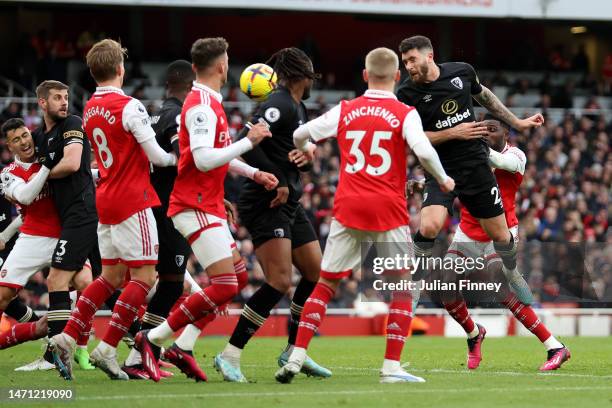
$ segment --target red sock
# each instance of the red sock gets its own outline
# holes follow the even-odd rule
[[[312,338],[318,329],[325,315],[326,311],[327,305],[334,295],[334,290],[324,283],[318,282],[315,287],[309,298],[305,302],[302,312],[295,343],[295,347],[307,348]]]
[[[205,315],[205,316],[193,323],[193,324],[201,330],[202,330],[211,322],[215,319],[217,315],[213,312],[209,312],[209,313]]]
[[[409,331],[412,318],[412,300],[410,294],[394,294],[393,299],[389,307],[389,311],[386,330],[386,344],[385,359],[400,361],[402,351]]]
[[[151,287],[142,281],[135,280],[131,280],[125,288],[117,301],[113,310],[112,318],[106,333],[103,338],[104,342],[113,347],[116,347],[121,339],[129,329],[138,313],[140,307],[145,301],[147,295]]]
[[[44,333],[43,335],[36,336],[35,330],[36,322],[29,322],[25,323],[18,323],[13,326],[8,330],[0,334],[0,350],[4,349],[20,344],[24,342],[38,339],[44,337]]]
[[[221,274],[210,278],[210,286],[189,296],[175,311],[170,314],[167,320],[170,327],[175,331],[202,318],[206,312],[213,311],[219,306],[231,301],[237,293],[238,284],[236,276],[233,272],[229,274]]]
[[[540,341],[543,342],[552,336],[551,334],[538,317],[535,312],[531,307],[520,302],[515,294],[511,293],[503,303],[514,315],[519,322],[532,333],[537,336]]]
[[[101,276],[96,279],[84,290],[79,299],[64,330],[64,332],[76,340],[79,338],[80,334],[87,326],[102,303],[112,295],[115,288]]]
[[[235,263],[234,264],[234,269],[238,283],[238,293],[240,293],[242,289],[244,289],[248,283],[248,275],[245,262],[242,259]]]
[[[86,346],[88,343],[90,336],[91,332],[91,328],[93,324],[93,318],[92,318],[83,330],[78,339],[77,340],[77,345],[80,346]]]
[[[472,332],[475,328],[475,324],[470,315],[465,302],[462,298],[461,300],[450,303],[444,303],[444,306],[450,315],[455,320],[462,326],[466,333]]]

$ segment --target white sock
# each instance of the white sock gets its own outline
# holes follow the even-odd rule
[[[88,350],[87,349],[87,345],[77,345],[77,348],[82,349]]]
[[[393,372],[398,370],[401,369],[400,363],[399,361],[387,359],[385,358],[383,362],[382,369],[382,371],[389,372]]]
[[[153,329],[148,332],[147,338],[154,344],[161,347],[165,341],[171,337],[174,333],[167,322],[166,320],[165,322]]]
[[[97,348],[101,351],[102,354],[107,355],[116,355],[116,347],[113,347],[103,341],[102,341],[98,344]]]
[[[563,344],[558,341],[555,337],[551,335],[548,339],[543,342],[543,343],[547,350],[555,349],[564,347]]]
[[[192,324],[188,324],[185,328],[179,337],[175,341],[176,345],[183,350],[188,351],[192,351],[197,340],[201,332],[199,328]]]
[[[467,333],[468,338],[471,339],[477,337],[479,333],[479,328],[476,324],[474,328],[470,333]]]
[[[240,365],[240,361],[242,350],[233,345],[229,343],[228,343],[222,353],[223,358],[227,360],[235,367],[239,367]]]
[[[137,351],[135,347],[133,347],[130,351],[130,352],[125,362],[126,367],[127,366],[134,366],[142,364],[141,354]]]
[[[298,365],[301,368],[305,360],[306,356],[306,349],[304,348],[298,347],[294,347],[291,354],[289,358],[289,363],[293,363]]]

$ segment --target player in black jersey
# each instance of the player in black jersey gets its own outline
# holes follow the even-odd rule
[[[146,311],[142,318],[140,329],[147,330],[156,327],[166,319],[172,307],[182,294],[186,265],[191,252],[189,244],[185,239],[175,228],[171,220],[167,215],[170,196],[177,174],[177,166],[161,167],[153,166],[151,174],[151,182],[159,197],[162,206],[152,208],[157,225],[159,241],[158,263],[156,267],[159,279],[153,295],[148,303]],[[179,157],[178,134],[178,128],[183,101],[191,89],[195,76],[190,62],[183,60],[177,60],[168,65],[166,73],[166,97],[157,115],[152,117],[152,126],[156,134],[157,143],[167,152],[173,152]],[[132,349],[123,369],[131,378],[138,379],[146,372],[142,367],[140,359],[140,354],[136,349]],[[157,347],[154,351],[158,354],[160,350]]]
[[[97,243],[97,229],[98,219],[96,209],[94,184],[90,167],[91,146],[84,132],[80,118],[68,113],[68,86],[58,81],[44,81],[36,89],[39,106],[44,113],[42,126],[33,133],[38,156],[44,158],[43,165],[50,169],[48,184],[61,221],[62,231],[52,261],[51,269],[47,281],[49,292],[49,311],[48,316],[49,338],[62,332],[70,316],[70,305],[69,286],[74,274],[82,269],[89,256],[93,271],[99,272],[101,264]]]
[[[279,181],[276,191],[270,191],[250,180],[245,180],[238,204],[238,212],[242,223],[251,234],[257,258],[266,276],[266,282],[248,301],[226,348],[216,359],[222,362],[219,368],[227,381],[245,381],[240,371],[240,355],[247,342],[263,324],[276,304],[290,290],[293,264],[300,272],[302,277],[295,290],[291,305],[288,346],[278,359],[280,366],[285,364],[294,344],[302,308],[318,280],[322,255],[317,237],[299,201],[302,194],[300,171],[308,170],[314,151],[306,154],[296,150],[293,141],[293,131],[308,120],[306,108],[302,101],[308,98],[314,79],[318,77],[314,72],[312,62],[304,52],[296,48],[285,48],[274,54],[267,63],[272,66],[278,77],[279,85],[258,108],[251,122],[265,121],[269,125],[272,137],[265,140],[252,150],[242,156],[248,164],[275,175]],[[303,370],[307,374],[322,377],[329,377],[332,373],[309,359]],[[247,131],[243,131],[239,137],[244,138]]]
[[[507,226],[499,188],[488,161],[489,150],[485,141],[487,130],[484,124],[475,122],[472,97],[499,119],[520,131],[541,126],[545,120],[540,113],[525,119],[519,119],[503,105],[491,91],[480,84],[477,74],[471,65],[462,62],[434,63],[432,43],[425,36],[414,36],[401,41],[399,48],[403,62],[409,75],[396,92],[399,100],[416,108],[422,119],[424,130],[437,151],[447,173],[455,180],[456,187],[453,193],[444,193],[433,178],[426,176],[425,193],[420,216],[421,224],[415,236],[415,255],[425,260],[432,255],[434,241],[446,220],[447,214],[452,212],[453,198],[458,197],[471,215],[478,219],[483,228],[493,241],[496,251],[502,259],[506,276],[516,275],[516,247],[514,239]],[[470,351],[479,349],[486,332],[483,327],[477,325],[473,332],[468,334]],[[427,271],[422,269],[416,272],[416,279],[421,278]]]

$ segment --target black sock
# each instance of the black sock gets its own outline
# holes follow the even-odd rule
[[[49,292],[48,330],[48,334],[49,338],[61,333],[70,317],[71,311],[71,304],[69,291],[58,291],[54,292]]]
[[[507,269],[512,270],[516,268],[517,260],[517,246],[511,233],[510,235],[510,242],[506,243],[494,242],[494,247],[497,253],[501,258],[504,265]]]
[[[39,320],[39,316],[28,306],[18,297],[16,297],[8,304],[4,313],[21,323],[29,322],[33,322]]]
[[[229,343],[242,350],[246,344],[255,333],[264,323],[271,311],[285,294],[280,292],[265,282],[264,284],[250,299],[245,306],[242,314],[237,325],[232,334]]]
[[[147,309],[142,319],[140,330],[145,330],[155,328],[164,322],[173,306],[183,292],[183,282],[163,281],[159,281],[156,291],[148,304]],[[152,344],[154,355],[159,360],[160,348]]]
[[[117,289],[113,292],[113,293],[104,303],[108,308],[108,309],[112,311],[114,309],[116,302],[121,294],[122,292],[121,290]]]
[[[128,333],[134,337],[141,329],[141,323],[137,316],[133,322],[129,329],[128,328]]]
[[[302,278],[296,287],[290,307],[290,311],[291,315],[288,330],[288,344],[293,345],[295,344],[298,328],[303,307],[306,301],[316,286],[316,282],[311,282],[304,278]]]
[[[414,238],[414,248],[415,258],[420,259],[419,264],[412,276],[412,280],[417,281],[423,279],[426,275],[428,271],[427,265],[427,261],[433,254],[433,249],[435,241],[435,238],[430,238],[424,237],[418,230]]]

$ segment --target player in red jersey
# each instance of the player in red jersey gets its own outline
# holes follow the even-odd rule
[[[153,345],[161,346],[175,331],[202,318],[205,314],[215,311],[233,298],[239,289],[232,259],[231,234],[228,229],[224,204],[224,181],[228,169],[253,179],[269,189],[276,187],[277,179],[269,173],[262,172],[236,159],[271,134],[267,126],[261,123],[252,125],[247,137],[232,145],[228,129],[228,123],[222,104],[221,88],[226,83],[228,70],[227,42],[222,38],[206,38],[195,41],[191,50],[193,68],[196,73],[196,82],[185,100],[181,111],[179,137],[180,158],[177,176],[171,196],[168,213],[177,229],[188,241],[199,262],[210,277],[210,286],[190,296],[170,315],[164,323],[151,330],[138,332],[134,344],[140,350],[143,364],[152,380],[159,381],[160,377],[158,363],[153,352]],[[179,367],[187,376],[194,376],[194,357],[174,345],[171,350],[190,364]]]
[[[102,274],[82,294],[63,333],[53,338],[61,364],[56,364],[64,379],[72,379],[71,364],[74,343],[100,305],[122,284],[129,268],[130,279],[116,303],[108,329],[102,340],[90,356],[91,361],[111,378],[127,380],[129,376],[121,370],[116,358],[116,346],[132,323],[156,278],[155,266],[157,262],[158,242],[156,225],[151,208],[160,204],[149,178],[150,162],[159,167],[176,165],[176,156],[163,150],[157,143],[148,113],[140,101],[125,95],[121,89],[125,72],[124,65],[125,51],[117,41],[106,39],[95,44],[87,54],[87,64],[98,87],[84,109],[83,121],[85,130],[92,143],[98,165],[100,179],[96,191],[96,206],[99,217],[98,236],[103,267]]]
[[[50,194],[46,181],[50,171],[37,162],[33,138],[22,119],[15,118],[3,123],[2,134],[6,137],[8,150],[14,155],[15,161],[3,169],[0,179],[3,192],[6,198],[16,203],[20,211],[23,221],[20,226],[20,234],[0,273],[0,318],[9,303],[25,285],[30,277],[40,270],[51,266],[52,257],[61,234],[61,225],[58,213]],[[47,334],[47,320],[46,316],[41,319],[16,324],[9,331],[0,334],[0,350],[23,342],[43,337]],[[91,271],[87,269],[80,272],[73,278],[73,285],[82,290],[91,279]],[[41,358],[35,362],[38,368],[54,366]],[[79,281],[86,283],[78,285]]]
[[[571,357],[569,350],[552,335],[530,306],[533,300],[530,289],[521,275],[503,276],[501,258],[496,252],[492,241],[476,219],[463,207],[461,213],[461,220],[447,254],[447,258],[484,258],[488,272],[498,282],[508,281],[511,291],[505,286],[497,295],[502,304],[508,308],[522,325],[535,335],[545,346],[548,354],[547,361],[540,367],[541,371],[555,370]],[[499,188],[507,224],[517,243],[518,241],[518,219],[516,213],[516,194],[522,181],[526,163],[526,156],[518,147],[509,145],[507,141],[509,129],[507,125],[491,115],[486,114],[484,124],[487,128],[487,136],[490,148],[489,162],[495,168],[494,172]],[[456,294],[451,301],[443,301],[444,305],[448,312],[462,327],[468,336],[468,369],[476,369],[482,360],[481,345],[486,331],[472,320],[465,301],[460,294]]]
[[[377,48],[366,56],[363,78],[369,84],[365,95],[349,101],[343,101],[324,115],[298,128],[294,134],[295,145],[303,151],[308,151],[308,137],[318,142],[336,136],[340,151],[341,173],[334,203],[334,216],[323,258],[319,282],[305,304],[302,313],[295,345],[288,362],[276,374],[277,381],[284,383],[291,381],[300,370],[305,358],[308,345],[321,323],[328,303],[332,298],[342,278],[348,277],[360,267],[361,242],[388,242],[398,254],[411,253],[409,218],[404,190],[406,180],[408,147],[415,153],[423,165],[436,179],[444,191],[453,191],[454,181],[446,175],[437,155],[423,131],[418,112],[413,108],[398,102],[393,93],[394,86],[400,77],[398,57],[391,49]],[[394,292],[389,311],[386,354],[381,371],[381,382],[424,382],[425,380],[405,372],[400,366],[400,356],[409,329],[412,316],[410,294],[406,292]],[[399,271],[404,277],[407,271]]]

